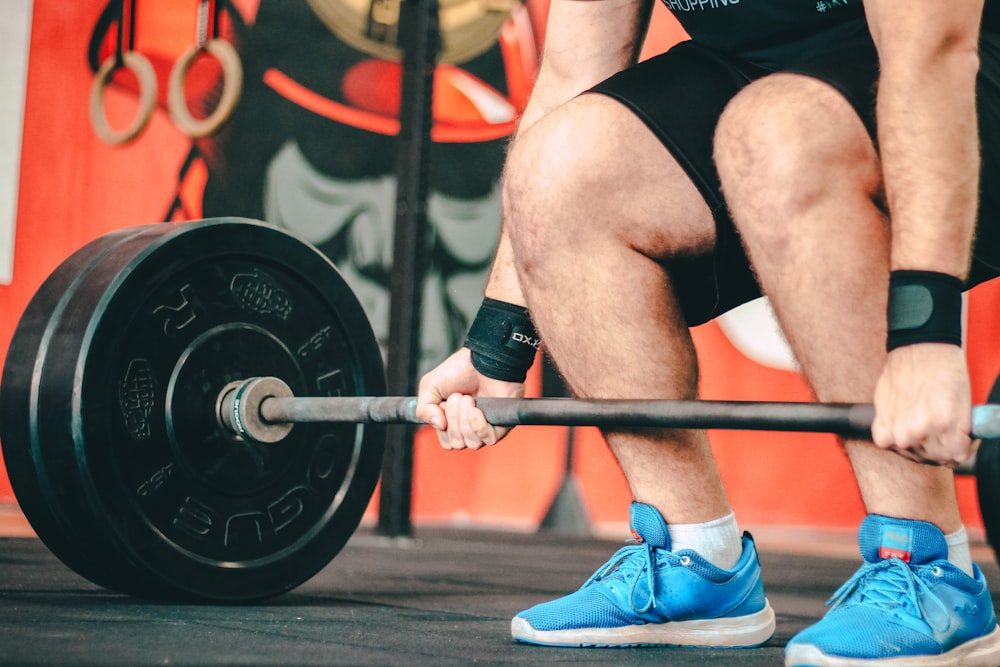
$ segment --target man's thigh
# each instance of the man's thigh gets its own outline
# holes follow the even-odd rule
[[[700,324],[760,294],[727,208],[711,154],[718,117],[731,99],[748,83],[773,71],[692,43],[682,43],[667,53],[640,64],[596,86],[595,91],[612,96],[625,104],[651,128],[698,188],[715,217],[718,240],[713,254],[677,262],[670,267],[689,324]],[[985,33],[982,40],[978,100],[982,155],[981,204],[972,266],[968,287],[1000,275],[1000,34]],[[876,135],[875,111],[878,69],[877,53],[864,22],[838,27],[838,36],[804,58],[799,50],[795,59],[782,64],[781,71],[804,74],[822,80],[841,92],[862,119],[874,142]],[[823,117],[817,114],[816,123],[822,125]]]
[[[775,72],[736,56],[686,41],[664,54],[644,62],[601,83],[593,90],[617,98],[642,119],[681,165],[708,204],[716,223],[716,246],[711,254],[672,262],[668,267],[689,325],[701,324],[761,294],[723,196],[713,154],[718,119],[731,100],[750,83]],[[802,74],[824,81],[845,96],[875,140],[874,92],[877,73],[877,55],[864,21],[856,21],[836,27],[836,38],[828,35],[813,52],[797,48],[780,70]],[[822,125],[823,117],[818,113],[815,122]]]
[[[602,82],[592,90],[611,97],[622,103],[648,126],[692,181],[707,204],[715,221],[716,239],[714,251],[704,255],[672,260],[668,267],[673,279],[673,284],[688,324],[692,326],[705,322],[730,309],[761,295],[728,212],[712,157],[715,129],[720,115],[730,100],[746,85],[766,72],[692,42],[683,42],[666,53],[643,62]]]

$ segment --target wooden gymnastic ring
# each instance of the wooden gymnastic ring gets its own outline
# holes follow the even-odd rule
[[[243,72],[240,58],[234,47],[227,41],[219,39],[212,39],[205,42],[203,46],[194,45],[181,55],[171,70],[168,86],[168,109],[174,123],[183,133],[194,138],[204,137],[214,132],[228,120],[241,95]],[[204,119],[197,119],[190,113],[184,91],[184,84],[189,69],[202,51],[206,52],[218,60],[222,68],[223,78],[222,92],[214,112]]]
[[[101,140],[110,145],[120,145],[131,141],[137,137],[148,124],[156,104],[156,94],[157,84],[155,72],[149,60],[139,52],[133,51],[122,52],[122,59],[120,64],[114,55],[106,59],[101,65],[96,74],[91,88],[90,101],[90,115],[94,131]],[[115,130],[109,124],[104,108],[104,94],[113,74],[121,66],[131,70],[136,77],[139,90],[139,103],[136,115],[130,124],[122,130]]]

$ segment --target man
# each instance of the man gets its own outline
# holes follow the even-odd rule
[[[697,396],[697,365],[688,329],[764,292],[768,297],[819,401],[876,402],[873,442],[844,442],[869,513],[859,531],[864,565],[837,594],[826,617],[791,640],[786,649],[787,665],[863,665],[867,664],[1000,665],[1000,634],[983,574],[972,563],[955,496],[951,467],[972,454],[969,380],[961,344],[961,290],[998,274],[997,119],[1000,99],[1000,38],[984,0],[826,0],[667,0],[693,39],[648,62],[634,64],[651,6],[645,0],[553,0],[538,83],[509,152],[504,179],[504,227],[482,308],[469,333],[469,343],[421,380],[417,414],[437,428],[444,448],[478,448],[504,437],[475,407],[474,396],[519,396],[531,351],[531,322],[575,395],[597,398],[692,398]],[[703,432],[611,429],[604,434],[633,492],[632,527],[640,543],[623,548],[577,592],[518,614],[511,626],[519,641],[555,645],[637,645],[752,646],[767,641],[775,628],[751,537],[739,532]]]

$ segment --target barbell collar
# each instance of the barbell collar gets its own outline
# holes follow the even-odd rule
[[[220,394],[216,404],[216,413],[222,426],[230,433],[241,439],[253,442],[270,444],[282,441],[291,431],[295,420],[284,419],[278,420],[264,420],[261,408],[265,400],[292,397],[292,392],[286,383],[277,378],[269,377],[259,377],[241,381],[235,381],[226,385]]]

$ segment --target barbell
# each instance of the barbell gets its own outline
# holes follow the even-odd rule
[[[40,287],[20,319],[9,348],[0,385],[0,440],[10,482],[27,519],[46,546],[70,568],[101,587],[155,599],[226,603],[255,601],[283,593],[306,581],[332,560],[357,528],[379,479],[386,423],[417,423],[414,397],[386,397],[381,352],[362,306],[333,264],[314,247],[288,232],[262,222],[234,217],[179,223],[165,223],[122,229],[92,241],[65,260]],[[873,412],[871,405],[734,401],[483,399],[477,401],[493,424],[534,424],[832,432],[848,436],[869,436]],[[973,408],[974,435],[984,438],[975,466],[987,536],[1000,534],[1000,439],[1000,396],[995,388],[987,404]]]
[[[849,437],[870,438],[875,407],[869,404],[844,404],[762,401],[727,401],[658,399],[478,398],[477,405],[491,424],[503,426],[538,425],[591,426],[606,428],[699,428],[834,433]],[[286,383],[275,377],[262,377],[233,382],[222,389],[216,403],[220,424],[230,433],[251,442],[274,443],[284,439],[295,423],[423,423],[416,415],[417,398],[413,397],[296,397]],[[1000,438],[1000,404],[973,405],[972,438]]]

